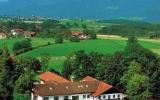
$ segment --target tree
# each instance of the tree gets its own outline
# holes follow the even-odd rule
[[[75,36],[72,36],[70,39],[71,42],[80,42],[80,41],[79,37]]]
[[[12,90],[14,86],[14,77],[15,79],[14,69],[15,65],[14,67],[13,60],[11,58],[9,53],[7,47],[4,47],[2,54],[0,57],[0,99],[3,100],[11,100],[12,96]]]
[[[126,87],[128,96],[130,99],[131,100],[146,100],[150,97],[150,93],[148,89],[149,85],[149,77],[145,76],[146,75],[134,74],[129,80],[127,86]]]
[[[85,24],[83,24],[81,25],[83,29],[87,29],[87,25]]]
[[[14,96],[14,100],[29,100],[30,98],[31,90],[33,86],[34,79],[35,73],[33,71],[29,70],[28,69],[25,73],[20,75],[18,79],[19,80],[16,80],[13,94]]]
[[[97,36],[94,30],[88,29],[84,29],[83,32],[85,35],[89,36],[90,39],[96,39],[97,37]]]
[[[148,76],[150,80],[149,89],[148,89],[150,93],[151,93],[153,98],[159,99],[160,97],[159,98],[160,91],[159,93],[160,89],[158,87],[160,84],[160,82],[156,80],[160,80],[159,78],[160,76],[160,69],[159,71],[160,65],[160,60],[159,56],[158,56],[151,51],[142,47],[138,42],[136,38],[132,37],[128,42],[127,46],[126,47],[124,53],[125,58],[122,63],[126,66],[129,66],[129,62],[133,61],[134,59],[137,62],[139,62],[141,66],[142,71]]]
[[[13,47],[13,51],[17,54],[25,52],[31,50],[32,48],[31,40],[30,39],[27,39],[23,40],[19,42],[14,43]]]
[[[73,26],[77,28],[78,26],[79,28],[79,24],[75,22],[74,21]]]
[[[58,44],[62,44],[63,42],[63,36],[61,34],[57,34],[55,38],[55,43]]]
[[[16,100],[26,100],[30,99],[31,90],[33,87],[33,83],[38,72],[40,71],[41,67],[39,60],[35,59],[37,58],[25,57],[27,58],[22,58],[17,60],[16,63],[16,67],[15,72],[17,77],[15,81],[14,82],[13,95],[13,99]]]
[[[62,74],[66,79],[70,79],[72,75],[73,70],[74,72],[73,59],[73,55],[74,54],[70,53],[67,55],[67,59],[64,61],[63,66]]]
[[[128,71],[125,73],[124,74],[122,78],[121,79],[122,84],[126,87],[126,91],[128,95],[128,97],[132,100],[146,100],[150,97],[150,93],[148,89],[149,89],[149,81],[150,81],[148,76],[147,76],[142,72],[141,67],[138,62],[133,61],[129,67]]]
[[[41,66],[41,71],[43,72],[47,71],[49,66],[48,67],[49,60],[52,58],[47,54],[42,57],[41,58],[41,64],[42,68]]]
[[[90,34],[89,33],[89,38],[92,39],[97,39],[97,35],[94,33]]]
[[[122,61],[124,58],[123,59],[123,54],[120,52],[118,52],[113,55],[106,55],[102,57],[102,63],[100,63],[100,67],[97,68],[97,70],[96,77],[101,80],[103,80],[107,82],[120,89],[121,89],[120,79],[123,75],[123,73],[125,69],[125,67],[123,65]]]
[[[101,56],[103,55],[96,53],[93,52],[89,54],[85,53],[85,51],[83,50],[81,50],[75,53],[75,59],[74,57],[73,62],[74,70],[72,75],[75,76],[76,79],[80,79],[84,77],[90,75],[88,76],[95,77],[96,75],[97,70],[96,72],[96,70],[99,66],[101,62],[102,58],[101,60],[102,57]]]

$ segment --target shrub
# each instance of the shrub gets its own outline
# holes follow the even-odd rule
[[[72,42],[80,42],[80,39],[77,37],[71,37],[70,40]]]
[[[61,35],[56,35],[55,38],[55,43],[58,44],[62,44],[63,42],[63,36]]]
[[[29,100],[30,99],[30,95],[29,94],[25,94],[16,93],[15,92],[13,96],[14,100]]]
[[[90,34],[89,35],[90,39],[97,39],[97,35],[94,33]]]
[[[31,40],[30,39],[26,39],[19,42],[16,42],[13,46],[13,52],[16,54],[18,54],[31,50],[32,48]]]

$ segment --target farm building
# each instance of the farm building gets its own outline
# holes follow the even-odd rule
[[[33,37],[37,34],[35,32],[25,31],[24,30],[23,35],[25,38],[31,37]]]
[[[1,32],[0,33],[0,39],[5,39],[7,37],[5,33]]]
[[[19,36],[17,35],[22,36],[26,38],[33,37],[37,34],[34,32],[29,31],[25,31],[22,29],[12,29],[10,35],[13,36]]]
[[[38,84],[36,84],[32,90],[32,93],[31,100],[123,100],[124,96],[125,97],[123,93],[122,93],[116,88],[102,81],[100,81],[96,79],[89,76],[86,77],[79,81],[73,82],[75,81],[70,81],[62,77],[61,76],[51,72],[46,72],[42,74],[41,73],[40,78],[41,82]]]
[[[23,33],[23,29],[17,29],[19,28],[15,29],[12,29],[11,31],[11,35],[14,36],[21,35]]]
[[[81,40],[88,39],[88,36],[80,32],[72,32],[72,36],[75,37],[77,37]]]

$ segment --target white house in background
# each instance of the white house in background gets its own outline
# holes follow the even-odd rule
[[[0,39],[5,39],[7,37],[5,33],[1,32],[0,33]]]
[[[41,83],[34,86],[33,90],[32,88],[31,100],[124,100],[122,99],[126,96],[114,87],[106,83],[93,78],[89,76],[88,76],[81,80],[76,82],[71,81],[67,80],[60,76],[54,73],[48,72],[46,72],[40,75],[40,77]]]
[[[23,29],[12,29],[11,32],[12,37],[13,36],[17,36],[23,33]]]

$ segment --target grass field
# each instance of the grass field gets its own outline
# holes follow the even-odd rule
[[[24,39],[20,38],[11,38],[9,39],[1,39],[0,42],[0,48],[1,48],[5,45],[8,47],[10,52],[12,52],[12,50],[13,44]],[[54,39],[48,38],[47,39],[45,38],[41,39],[43,38],[34,38],[30,39],[33,41],[31,41],[33,46],[34,47],[46,44],[49,42],[52,43],[54,43]]]
[[[116,52],[117,51],[123,51],[126,45],[126,39],[116,38],[112,38],[108,39],[104,39],[90,40],[85,40],[78,43],[76,43],[65,41],[64,44],[55,44],[43,47],[38,48],[20,55],[17,57],[26,56],[35,57],[39,58],[42,56],[47,54],[48,55],[52,57],[52,58],[49,63],[49,69],[54,69],[60,72],[62,70],[62,66],[65,59],[65,56],[70,53],[80,50],[84,50],[88,53],[93,51],[105,54],[112,54]],[[155,40],[141,39],[140,40],[140,44],[144,46],[144,47],[149,49],[155,52],[156,53],[160,54],[160,42]],[[35,47],[41,45],[47,44],[48,42],[53,43],[54,43],[54,39],[49,39],[33,38],[32,41],[32,45]],[[4,43],[6,43],[12,53],[12,45],[17,41],[23,40],[21,39],[7,39],[5,40],[0,40],[0,47],[2,47]]]
[[[60,21],[61,24],[65,24],[65,26],[67,22],[68,23],[72,26],[74,26],[75,23],[78,24],[78,27],[71,27],[71,31],[77,31],[82,32],[83,30],[82,25],[86,25],[88,27],[86,28],[91,28],[95,30],[96,31],[102,28],[102,27],[109,26],[113,25],[113,23],[99,23],[95,21],[91,20],[82,20],[78,19],[80,20],[74,19],[76,20],[70,19],[63,20],[65,19],[61,20]]]

